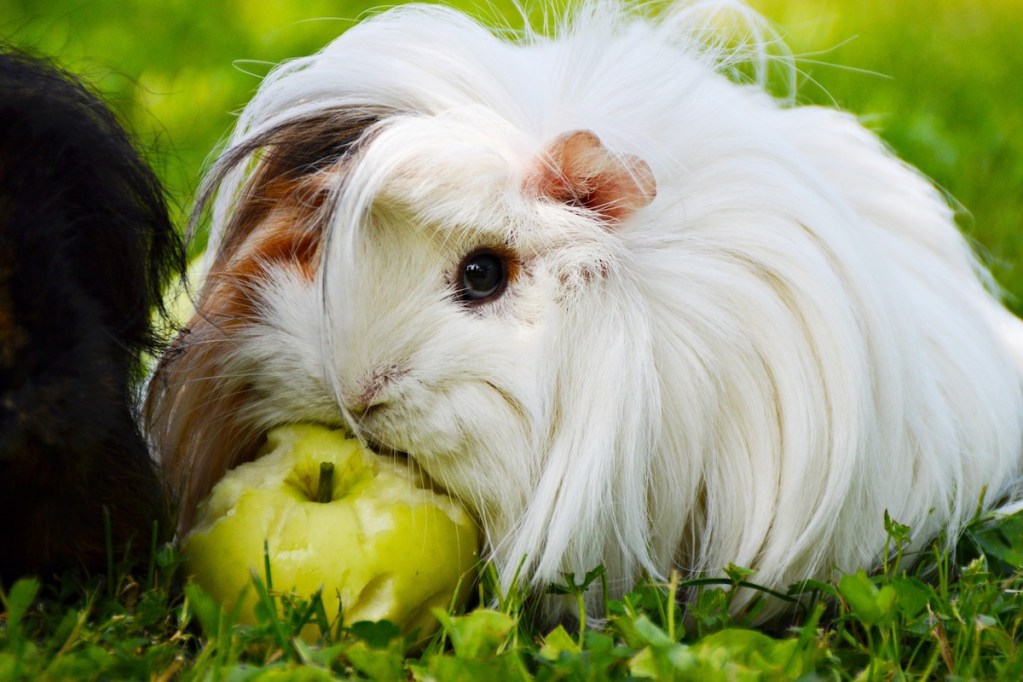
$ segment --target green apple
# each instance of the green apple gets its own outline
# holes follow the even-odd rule
[[[450,497],[434,490],[412,463],[379,457],[339,431],[313,425],[295,424],[273,428],[259,457],[228,472],[199,507],[194,528],[181,540],[186,570],[201,587],[230,610],[246,588],[241,618],[252,623],[256,594],[251,587],[251,574],[264,575],[264,538],[267,544],[274,590],[308,596],[321,589],[328,617],[333,621],[341,604],[346,624],[362,620],[390,620],[408,633],[417,628],[425,635],[437,628],[431,608],[446,608],[468,596],[478,555],[479,535],[473,519]],[[333,464],[333,475],[321,475],[321,463]]]

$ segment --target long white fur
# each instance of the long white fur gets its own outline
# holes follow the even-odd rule
[[[276,398],[256,407],[261,425],[304,418],[342,421],[377,444],[407,452],[478,514],[499,573],[507,585],[520,565],[527,584],[538,586],[604,564],[618,594],[644,573],[663,577],[676,565],[688,575],[715,572],[730,562],[757,568],[756,581],[782,589],[793,580],[876,565],[884,545],[883,512],[912,527],[918,545],[947,527],[952,535],[970,518],[985,487],[989,504],[1021,473],[1020,323],[999,304],[938,191],[895,157],[850,115],[821,108],[791,106],[721,75],[735,62],[731,53],[707,46],[711,3],[670,8],[657,18],[618,2],[585,4],[549,38],[529,33],[513,44],[451,9],[403,6],[359,23],[318,54],[284,64],[271,74],[242,115],[231,145],[312,113],[391,109],[360,154],[323,180],[334,183],[325,260],[313,284],[283,270],[262,282],[265,324],[247,330],[235,349],[234,365]],[[523,181],[554,137],[575,130],[594,131],[608,149],[646,160],[657,182],[656,200],[620,225],[608,225],[583,211],[523,194]],[[506,246],[524,262],[522,274],[496,302],[469,310],[454,300],[450,279],[461,258],[478,246]],[[212,250],[236,200],[250,168],[240,166],[222,187],[214,212]],[[346,407],[383,372],[382,407],[362,422]]]

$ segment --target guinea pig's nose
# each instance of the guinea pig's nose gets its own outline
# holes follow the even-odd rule
[[[395,394],[394,387],[400,378],[407,374],[407,370],[394,366],[372,371],[356,383],[356,390],[345,399],[345,408],[355,417],[364,418],[372,412],[380,409],[393,401]]]

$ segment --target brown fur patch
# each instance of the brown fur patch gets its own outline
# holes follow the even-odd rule
[[[308,224],[314,220],[315,205],[296,206],[290,197],[281,206],[260,214],[264,220],[248,232],[235,254],[223,253],[215,262],[197,302],[197,312],[161,361],[151,393],[150,422],[163,426],[161,460],[168,479],[180,499],[179,531],[189,528],[196,506],[228,470],[254,457],[263,437],[257,425],[252,423],[247,409],[254,401],[268,397],[256,395],[248,379],[226,366],[226,357],[236,350],[236,338],[243,329],[259,322],[260,286],[272,269],[293,268],[310,281],[317,269],[321,232]],[[154,402],[155,390],[164,394]]]
[[[258,394],[248,376],[237,376],[237,365],[228,361],[245,329],[260,321],[260,290],[270,271],[291,268],[310,281],[316,275],[324,232],[323,209],[331,183],[339,182],[347,160],[365,131],[380,118],[365,112],[347,116],[342,112],[329,112],[313,118],[292,122],[228,153],[215,172],[210,185],[200,202],[200,211],[209,202],[218,182],[237,164],[247,163],[254,153],[264,155],[243,191],[239,203],[223,230],[221,242],[197,302],[197,312],[158,364],[144,408],[150,438],[160,456],[164,472],[180,503],[179,533],[190,528],[196,507],[229,469],[254,457],[265,435],[252,413],[252,407],[271,397]]]

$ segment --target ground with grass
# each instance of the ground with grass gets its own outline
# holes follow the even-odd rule
[[[200,592],[176,582],[174,549],[162,548],[147,567],[127,572],[113,556],[105,576],[68,576],[48,587],[31,580],[4,585],[0,621],[0,679],[314,679],[355,676],[377,679],[607,679],[622,678],[697,679],[1023,679],[1020,626],[1023,618],[1023,519],[977,518],[953,555],[939,543],[917,558],[902,555],[907,530],[888,520],[890,555],[878,575],[857,574],[794,588],[802,600],[791,621],[768,632],[748,627],[755,610],[735,618],[727,616],[730,584],[755,584],[756,576],[732,566],[724,585],[673,581],[667,585],[642,585],[622,600],[607,602],[588,630],[538,628],[531,623],[529,604],[518,595],[498,595],[482,580],[480,601],[490,607],[442,617],[444,629],[429,643],[416,645],[386,624],[325,622],[319,601],[304,602],[254,584],[266,605],[258,625],[242,627]],[[988,259],[1015,310],[1023,310],[1023,100],[1019,0],[858,0],[760,0],[752,3],[779,26],[801,70],[799,102],[834,104],[859,114],[902,156],[922,169],[963,206],[961,223]],[[13,43],[51,55],[95,83],[141,140],[169,187],[179,219],[185,215],[202,165],[272,62],[313,51],[341,31],[372,2],[311,0],[299,3],[169,1],[155,6],[144,0],[0,0],[0,34]],[[571,595],[602,578],[599,572],[569,578],[562,590]],[[319,626],[323,639],[310,644],[295,636],[308,622]],[[685,608],[675,606],[675,595],[694,596]],[[496,3],[494,12],[515,16],[504,4]]]
[[[367,678],[377,680],[547,680],[668,679],[688,680],[905,679],[983,679],[1016,680],[1023,678],[1023,654],[1020,650],[1023,518],[994,520],[978,517],[961,540],[954,560],[941,544],[915,558],[903,554],[910,530],[886,519],[890,548],[881,573],[845,575],[835,582],[799,584],[786,596],[764,594],[739,616],[728,616],[733,586],[757,587],[750,572],[729,566],[726,579],[643,584],[620,600],[607,600],[601,612],[586,615],[600,622],[582,630],[535,627],[523,595],[495,593],[489,574],[481,581],[480,598],[485,605],[461,614],[437,613],[443,629],[424,644],[387,623],[327,621],[321,595],[306,600],[268,590],[262,578],[252,581],[261,603],[256,625],[242,625],[197,588],[173,580],[178,561],[170,547],[161,549],[147,568],[135,573],[116,571],[86,582],[68,575],[60,585],[44,589],[33,579],[19,581],[2,594],[4,618],[0,631],[0,680],[74,679],[217,679],[234,680]],[[764,632],[748,625],[766,599],[799,598],[789,625]],[[585,576],[569,576],[558,590],[572,598],[603,577],[598,569]],[[312,643],[299,636],[311,624],[319,635]],[[685,592],[697,596],[681,608],[676,598]]]

